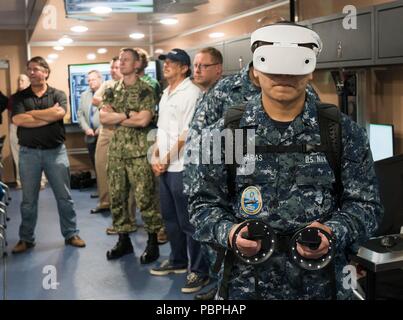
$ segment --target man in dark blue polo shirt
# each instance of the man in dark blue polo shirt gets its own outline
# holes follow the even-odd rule
[[[20,240],[14,248],[12,253],[21,253],[35,246],[34,232],[37,220],[38,210],[38,199],[42,172],[44,171],[56,198],[59,213],[61,229],[66,244],[78,247],[85,247],[85,243],[78,235],[78,230],[76,226],[76,215],[70,190],[69,162],[64,144],[65,136],[65,129],[63,123],[63,118],[66,112],[67,99],[65,93],[49,86],[47,82],[50,72],[49,64],[41,57],[35,57],[27,62],[27,73],[31,82],[31,86],[15,95],[12,119],[13,123],[19,127],[17,133],[20,146],[20,160],[19,165],[23,196],[21,207],[22,220],[19,232]]]

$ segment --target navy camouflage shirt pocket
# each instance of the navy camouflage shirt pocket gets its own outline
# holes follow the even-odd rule
[[[306,221],[298,221],[302,223],[309,223],[324,216],[328,213],[332,211],[335,205],[334,188],[335,178],[332,169],[327,161],[324,153],[317,152],[304,155],[305,154],[298,155],[294,172],[295,172],[294,184],[291,191],[290,196],[296,207],[296,216]]]

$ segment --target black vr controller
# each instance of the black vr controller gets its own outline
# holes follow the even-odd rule
[[[277,236],[274,230],[267,224],[260,220],[253,219],[242,222],[235,231],[232,240],[233,250],[236,256],[244,263],[252,265],[257,265],[263,263],[268,260],[275,250],[280,250],[280,244]],[[324,230],[314,227],[303,227],[293,234],[288,242],[287,249],[292,261],[300,267],[307,270],[320,270],[327,266],[332,260],[334,256],[334,240],[332,236]],[[255,255],[250,257],[242,254],[236,244],[236,240],[241,231],[246,226],[248,226],[248,232],[243,232],[241,235],[242,238],[255,241],[261,239],[261,250]],[[325,236],[329,242],[328,253],[317,259],[309,259],[301,256],[297,250],[297,244],[303,245],[313,250],[318,249],[322,241],[319,232]]]
[[[333,260],[335,248],[334,243],[334,238],[327,232],[322,229],[314,227],[304,227],[295,233],[291,239],[290,244],[290,252],[291,260],[300,267],[306,270],[310,270],[311,271],[323,269],[325,267]],[[324,255],[317,259],[312,259],[306,258],[300,255],[297,250],[297,244],[305,246],[313,250],[318,249],[320,245],[322,240],[320,236],[319,237],[319,232],[324,235],[327,239],[329,243],[328,252]]]
[[[233,250],[236,256],[242,261],[247,264],[255,265],[260,264],[268,260],[273,253],[276,245],[276,236],[274,230],[268,225],[262,221],[252,219],[254,220],[247,220],[243,222],[239,225],[235,231],[233,236],[232,241]],[[246,225],[248,228],[248,232],[243,232],[241,235],[242,238],[255,241],[257,240],[261,240],[261,249],[258,254],[253,256],[249,257],[243,254],[239,249],[236,243],[236,240],[241,231]]]

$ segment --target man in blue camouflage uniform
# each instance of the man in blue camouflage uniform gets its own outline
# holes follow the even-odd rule
[[[185,156],[188,152],[193,155],[197,154],[198,150],[190,150],[192,145],[197,147],[199,144],[202,130],[218,121],[229,107],[250,101],[254,96],[259,95],[261,90],[258,83],[258,79],[253,75],[253,63],[251,62],[238,73],[224,78],[218,81],[204,92],[197,103],[195,113],[192,120],[185,147]],[[185,193],[189,193],[192,186],[197,186],[198,174],[197,176],[198,166],[193,160],[189,159],[185,163],[184,177],[183,180]],[[201,300],[209,300],[213,298],[215,294],[216,288],[211,288],[210,290],[196,295],[194,299]],[[213,266],[216,256],[216,252],[208,246],[204,255],[208,260],[209,264]],[[319,100],[318,95],[309,83],[305,92],[314,99]]]
[[[343,114],[341,118],[342,138],[341,178],[343,186],[341,197],[341,208],[337,211],[337,198],[334,192],[335,176],[323,152],[313,152],[308,155],[300,153],[266,153],[244,158],[244,165],[255,167],[252,173],[242,175],[244,166],[238,168],[235,179],[236,193],[230,197],[227,183],[228,171],[224,160],[226,151],[221,146],[221,164],[214,164],[211,158],[209,164],[198,164],[192,172],[192,185],[189,191],[189,202],[191,221],[195,227],[195,239],[231,250],[234,231],[245,218],[245,212],[241,205],[244,190],[251,185],[261,196],[261,209],[254,217],[267,223],[278,233],[286,234],[308,225],[316,227],[330,233],[336,241],[335,267],[337,299],[351,298],[351,290],[342,287],[343,267],[347,265],[346,253],[354,246],[364,242],[376,231],[382,212],[371,153],[365,131]],[[256,145],[284,146],[321,143],[316,102],[313,95],[306,94],[307,83],[312,77],[313,66],[309,72],[302,73],[282,72],[267,72],[258,59],[259,48],[269,47],[274,42],[266,40],[257,44],[254,53],[255,74],[262,88],[262,94],[254,96],[247,102],[240,123],[240,128],[254,129],[254,138]],[[331,295],[331,279],[325,270],[307,271],[292,263],[286,252],[277,251],[262,265],[258,276],[260,297],[264,299],[329,299]],[[254,299],[256,295],[254,268],[235,259],[228,283],[228,299]],[[306,259],[317,259],[328,252],[329,242],[321,235],[320,248],[313,250],[298,244],[298,253]],[[262,249],[260,240],[254,241],[238,236],[235,240],[238,248],[244,255],[254,256]],[[224,118],[203,130],[202,138],[213,130],[224,131]],[[199,148],[200,140],[193,140],[188,148],[192,153]],[[256,31],[259,36],[272,32],[271,25]],[[296,28],[291,34],[298,34],[300,26],[289,23],[288,27]],[[274,34],[281,37],[283,30],[275,30]],[[317,221],[330,214],[330,218],[323,222]],[[310,31],[314,39],[320,41],[318,35]],[[302,49],[296,43],[294,53]]]
[[[193,64],[194,76],[194,83],[198,85],[202,90],[202,94],[196,104],[196,108],[202,106],[211,92],[221,78],[223,70],[223,58],[220,51],[213,47],[207,47],[198,51],[194,58]],[[210,280],[214,280],[217,281],[217,275],[211,268],[214,263],[216,252],[208,245],[202,243],[201,248],[203,258],[207,265],[210,266],[209,275]],[[197,294],[194,297],[195,300],[213,300],[217,290],[216,286],[214,286],[206,292]],[[200,109],[201,113],[197,117],[202,125],[206,118],[206,109]],[[189,184],[184,183],[187,191]]]
[[[200,130],[208,125],[213,124],[223,116],[223,112],[229,107],[242,102],[247,102],[255,95],[260,93],[260,88],[256,78],[253,75],[253,67],[251,62],[249,65],[245,67],[238,73],[224,78],[219,81],[207,91],[203,95],[199,101],[192,122],[192,128],[200,134]]]
[[[201,135],[203,129],[213,124],[223,117],[224,112],[230,107],[251,100],[253,96],[260,94],[260,88],[257,80],[253,74],[253,67],[252,62],[238,73],[226,77],[217,82],[207,90],[203,92],[196,105],[196,109],[189,130],[185,147],[185,168],[183,177],[184,189],[185,194],[189,193],[197,177],[197,172],[198,168],[196,164],[199,160],[191,159],[198,151],[191,150],[192,146],[199,146]]]

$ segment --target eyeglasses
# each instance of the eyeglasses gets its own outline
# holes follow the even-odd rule
[[[194,64],[193,66],[195,70],[199,68],[201,70],[206,70],[208,67],[220,64],[218,63],[214,63],[212,64]]]

